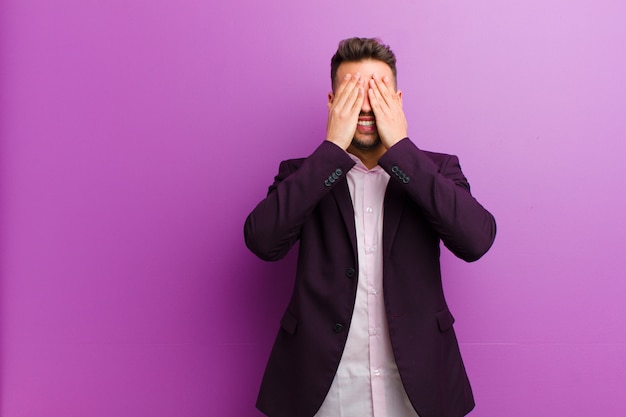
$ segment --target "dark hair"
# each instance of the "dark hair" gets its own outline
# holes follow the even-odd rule
[[[334,89],[337,70],[341,63],[346,62],[357,62],[369,59],[382,61],[388,65],[391,69],[395,80],[397,78],[396,59],[394,54],[389,47],[376,38],[361,38],[355,37],[340,41],[337,51],[331,60],[331,82]]]

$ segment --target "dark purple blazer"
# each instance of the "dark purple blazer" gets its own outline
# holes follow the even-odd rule
[[[467,414],[474,406],[473,396],[461,357],[453,327],[454,319],[445,301],[440,272],[440,240],[458,257],[469,262],[479,259],[492,245],[496,231],[495,219],[473,197],[455,156],[421,151],[407,137],[386,151],[378,163],[391,177],[385,194],[383,229],[383,275],[384,297],[392,347],[402,381],[412,405],[421,417],[459,417]],[[283,258],[296,241],[300,241],[295,286],[269,359],[256,406],[270,417],[311,417],[317,412],[330,388],[345,346],[356,296],[358,264],[353,207],[345,176],[355,163],[339,146],[325,141],[308,158],[283,161],[267,196],[246,219],[244,230],[246,243],[250,250],[262,259],[271,261]]]

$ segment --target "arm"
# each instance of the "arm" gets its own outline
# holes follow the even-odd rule
[[[390,148],[379,160],[379,165],[389,173],[392,181],[398,181],[422,210],[427,219],[440,236],[445,245],[458,257],[468,262],[477,260],[490,248],[495,238],[496,226],[494,217],[471,195],[469,185],[461,170],[457,156],[442,156],[443,161],[439,166],[424,152],[418,149],[409,139],[405,138]]]
[[[399,181],[411,197],[415,201],[447,247],[458,257],[467,261],[475,261],[487,252],[495,239],[496,227],[494,217],[478,203],[471,194],[468,182],[462,173],[457,156],[443,156],[444,160],[437,164],[425,153],[417,148],[406,136],[407,125],[402,108],[401,93],[395,92],[391,81],[386,77],[382,78],[375,74],[369,82],[370,88],[368,92],[382,142],[387,150],[378,161],[379,165],[389,173],[392,181]]]
[[[362,83],[359,74],[347,74],[338,87],[336,94],[328,105],[329,110],[326,139],[299,167],[292,161],[285,161],[281,164],[274,183],[269,189],[267,197],[257,205],[245,222],[244,233],[246,244],[251,251],[264,260],[277,260],[283,258],[299,237],[301,228],[320,200],[330,192],[336,185],[344,180],[346,174],[355,163],[345,151],[354,135],[359,112],[364,98]]]
[[[244,227],[245,242],[249,249],[263,260],[277,260],[283,258],[298,239],[302,225],[321,199],[327,195],[335,186],[345,180],[345,176],[355,163],[339,146],[325,140],[316,150],[297,167],[290,161],[281,162],[278,174],[265,199],[260,202],[247,218]]]

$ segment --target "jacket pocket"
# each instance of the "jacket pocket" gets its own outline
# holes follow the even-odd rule
[[[440,332],[445,332],[451,328],[455,321],[455,320],[448,308],[446,308],[436,313],[437,322]]]
[[[292,335],[295,334],[296,330],[297,330],[298,320],[288,311],[286,311],[283,316],[280,322],[281,328],[287,332],[287,333]]]

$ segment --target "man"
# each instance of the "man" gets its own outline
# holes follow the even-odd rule
[[[475,406],[452,325],[454,321],[443,295],[439,260],[440,240],[457,256],[469,262],[479,259],[492,246],[496,229],[494,218],[473,198],[456,156],[421,151],[407,136],[407,124],[402,108],[402,92],[396,89],[396,59],[390,48],[375,39],[352,38],[342,41],[331,61],[332,90],[328,98],[327,138],[308,158],[283,161],[266,198],[258,204],[246,220],[244,231],[247,247],[263,260],[280,260],[299,239],[300,244],[295,286],[268,363],[256,407],[270,417],[406,417],[461,417]]]

